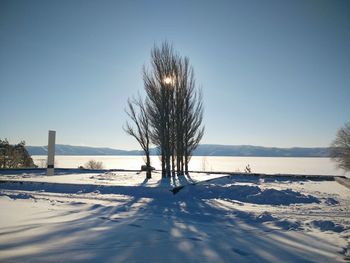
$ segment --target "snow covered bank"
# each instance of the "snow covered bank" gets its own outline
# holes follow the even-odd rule
[[[151,180],[145,180],[145,175],[129,172],[64,174],[52,177],[31,174],[0,177],[0,204],[3,211],[0,217],[0,261],[9,262],[146,262],[179,262],[233,262],[345,262],[350,259],[350,190],[335,181],[324,181],[301,178],[267,178],[252,176],[229,176],[213,179],[213,175],[203,174],[194,174],[169,180],[162,180],[156,172]],[[185,186],[175,194],[169,190],[180,186]]]

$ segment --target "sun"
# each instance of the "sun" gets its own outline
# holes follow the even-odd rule
[[[172,78],[168,77],[167,76],[164,80],[165,84],[171,84],[172,82]]]

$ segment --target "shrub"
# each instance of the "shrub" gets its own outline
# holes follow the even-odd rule
[[[100,161],[93,160],[89,160],[84,166],[84,168],[89,169],[93,169],[97,170],[99,169],[103,169],[103,163]]]

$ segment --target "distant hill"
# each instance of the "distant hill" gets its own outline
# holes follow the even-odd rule
[[[245,156],[268,157],[329,157],[329,148],[322,147],[314,148],[297,147],[291,148],[284,148],[268,147],[244,145],[224,145],[204,144],[198,146],[193,155],[202,156]],[[65,145],[57,144],[55,148],[56,155],[142,155],[144,152],[137,150],[131,150],[131,151],[108,148],[77,146]],[[25,146],[31,155],[47,155],[47,146]],[[157,154],[157,149],[153,148],[150,154]]]
[[[268,147],[245,145],[222,145],[202,144],[204,145],[199,145],[195,152],[195,155],[212,156],[245,156],[268,157],[329,157],[329,148],[324,147],[312,148],[301,147],[285,148]]]
[[[58,155],[141,155],[142,151],[133,150],[131,151],[121,150],[109,148],[90,147],[82,146],[74,146],[68,145],[56,144],[55,147],[55,154]],[[26,148],[31,155],[46,155],[47,153],[47,146],[26,146]]]

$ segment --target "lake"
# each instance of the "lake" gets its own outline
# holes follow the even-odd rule
[[[252,172],[260,173],[283,174],[301,174],[324,175],[345,175],[350,177],[350,173],[346,173],[342,170],[337,168],[334,162],[328,158],[310,158],[288,157],[233,157],[211,156],[193,156],[189,165],[189,170],[234,172],[242,172],[248,164],[251,168]],[[57,155],[55,158],[55,167],[60,168],[75,168],[82,166],[90,160],[102,161],[104,169],[139,169],[144,162],[142,156],[73,156]],[[34,163],[40,167],[46,167],[46,156],[32,155]],[[151,156],[152,166],[158,169],[162,168],[158,156]]]

